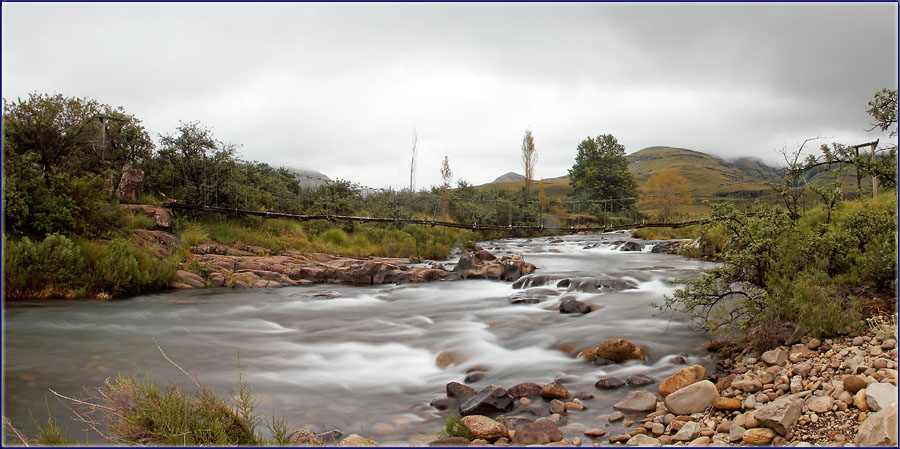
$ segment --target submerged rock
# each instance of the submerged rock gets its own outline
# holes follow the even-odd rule
[[[506,390],[502,387],[494,385],[489,385],[467,400],[460,406],[460,412],[463,416],[476,415],[488,415],[498,413],[506,412],[512,409],[514,404],[513,399]]]

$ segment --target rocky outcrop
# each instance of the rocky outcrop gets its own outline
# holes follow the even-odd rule
[[[459,261],[454,269],[454,273],[464,279],[486,279],[501,280],[513,282],[517,280],[524,275],[532,273],[536,268],[534,265],[524,261],[521,255],[508,256],[498,259],[485,251],[475,252],[467,249],[460,257]],[[487,257],[483,255],[485,253],[489,254],[493,259]]]
[[[116,190],[116,195],[120,200],[135,203],[143,192],[144,172],[139,169],[133,169],[127,166],[126,166]]]

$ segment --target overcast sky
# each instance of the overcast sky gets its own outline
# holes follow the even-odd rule
[[[897,4],[708,5],[502,4],[47,4],[2,3],[2,96],[9,101],[35,91],[93,98],[135,114],[154,133],[172,134],[180,121],[201,121],[221,140],[240,145],[242,158],[283,166],[311,169],[373,187],[407,186],[414,129],[418,134],[417,188],[440,184],[440,161],[447,155],[455,176],[481,185],[508,171],[522,172],[520,145],[526,128],[532,128],[538,155],[536,177],[560,177],[573,163],[577,144],[587,136],[612,133],[629,153],[654,145],[683,147],[728,158],[751,156],[773,163],[780,160],[776,150],[818,135],[850,145],[885,137],[864,131],[870,126],[865,104],[883,87],[897,88]]]

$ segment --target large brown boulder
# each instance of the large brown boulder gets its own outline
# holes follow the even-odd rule
[[[854,440],[854,444],[861,447],[882,446],[886,446],[897,447],[898,441],[897,428],[898,430],[898,407],[893,403],[892,405],[868,416],[868,418],[860,425],[857,436]]]
[[[528,423],[518,426],[515,430],[515,434],[513,439],[513,443],[518,446],[534,444],[548,444],[552,442],[556,442],[562,440],[563,436],[560,430],[553,424],[546,420],[542,419],[532,423]]]
[[[461,419],[461,423],[469,430],[470,434],[473,439],[482,439],[491,441],[508,436],[507,429],[500,423],[486,416],[480,415],[465,416]]]
[[[133,169],[127,166],[126,166],[119,183],[116,193],[117,196],[120,200],[130,202],[136,202],[142,193],[143,192],[144,172],[139,169]]]
[[[664,397],[682,388],[705,379],[705,368],[699,365],[694,365],[682,369],[664,380],[659,387],[659,393]]]
[[[627,340],[621,338],[607,339],[599,345],[594,352],[594,357],[599,357],[619,363],[631,360],[644,360],[645,356],[643,350]]]

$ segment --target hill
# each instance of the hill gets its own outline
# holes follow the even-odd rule
[[[503,175],[502,175],[495,179],[492,183],[513,182],[520,182],[524,181],[525,177],[524,176],[514,172],[509,172]]]
[[[705,199],[726,196],[737,196],[744,192],[755,192],[766,189],[765,182],[777,169],[767,166],[760,161],[748,158],[737,163],[730,163],[717,157],[708,154],[687,149],[661,146],[655,146],[646,148],[626,156],[629,171],[634,175],[639,187],[653,174],[666,169],[674,169],[690,181],[696,199]],[[563,198],[571,189],[568,183],[568,176],[544,179],[545,187],[548,198]],[[512,190],[521,189],[522,179],[501,181],[507,174],[490,183],[476,187],[482,189],[494,187]]]
[[[293,174],[294,178],[300,181],[303,187],[314,188],[326,183],[332,181],[328,176],[318,171],[307,169],[302,169],[286,167],[285,169],[292,174]]]

